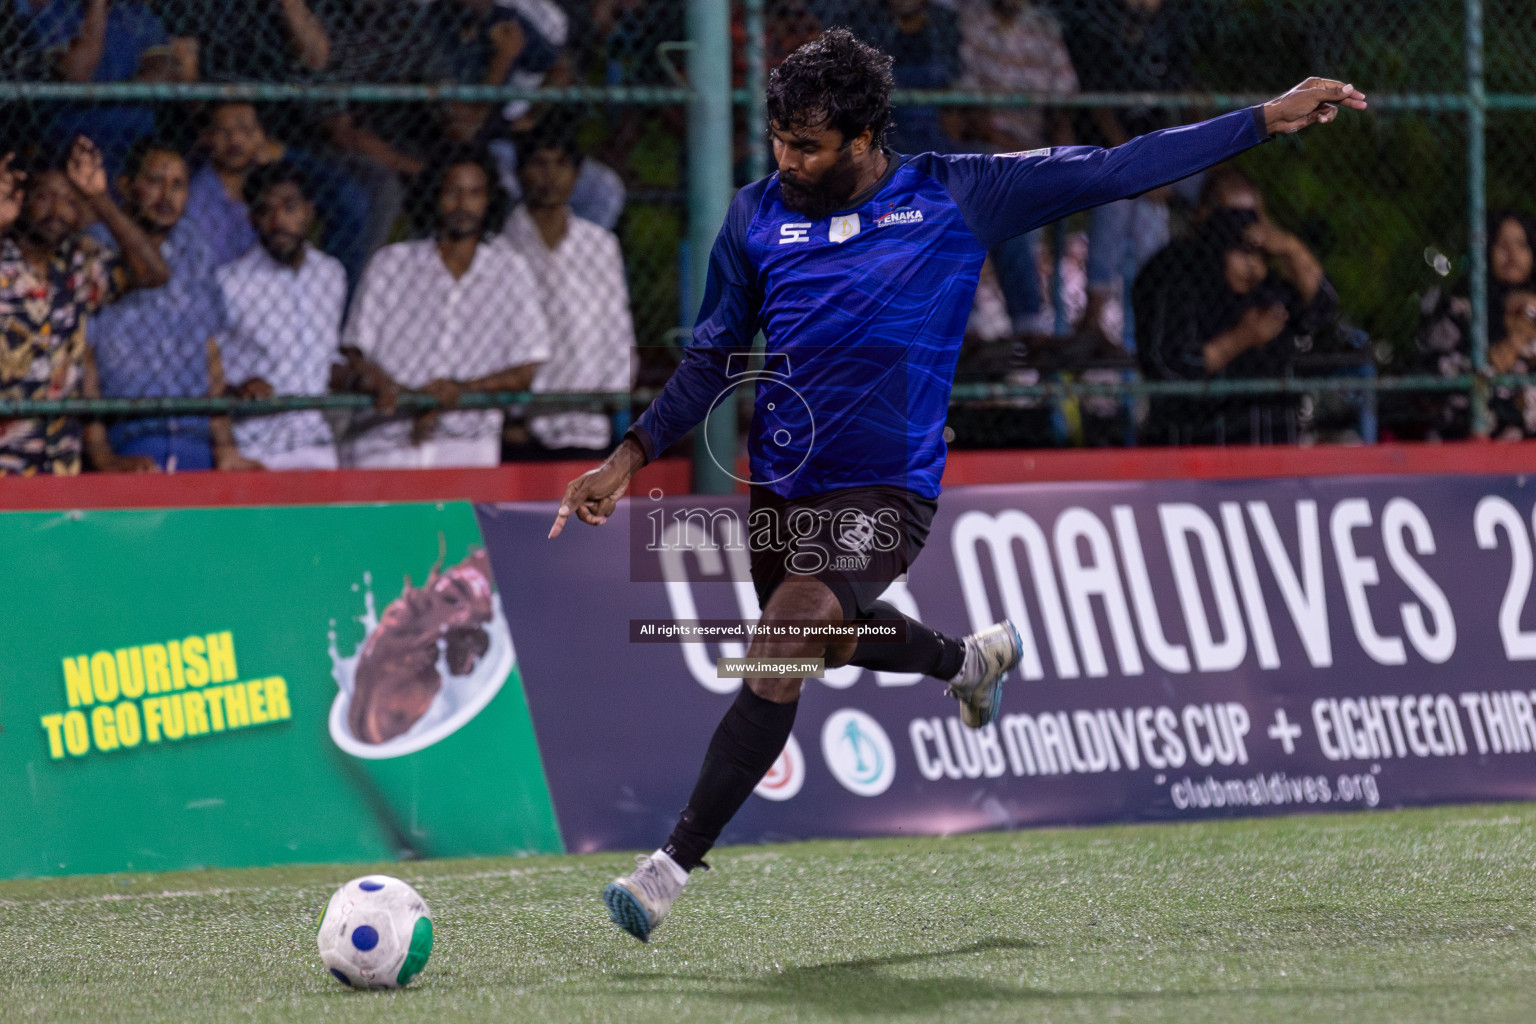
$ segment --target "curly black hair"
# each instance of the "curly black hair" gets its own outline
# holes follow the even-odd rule
[[[893,88],[892,57],[860,41],[846,28],[833,28],[795,50],[770,74],[766,95],[769,120],[784,128],[796,125],[818,127],[824,124],[841,133],[846,144],[868,128],[877,146],[884,147],[891,116],[890,97]]]
[[[168,136],[152,134],[137,139],[129,148],[123,162],[121,176],[131,181],[137,177],[151,153],[160,152],[174,154],[185,162],[186,158],[185,149],[175,140]]]
[[[269,191],[281,184],[295,185],[306,200],[313,200],[315,195],[311,179],[300,167],[285,159],[255,166],[247,175],[242,187],[242,197],[248,206],[254,208],[258,206]]]
[[[511,210],[510,198],[502,184],[499,168],[485,146],[466,144],[451,147],[439,154],[418,178],[416,194],[411,205],[411,221],[419,237],[429,237],[435,234],[439,225],[438,204],[447,175],[452,168],[463,165],[479,166],[486,178],[489,196],[483,234],[483,238],[490,238],[501,231]]]
[[[540,150],[554,150],[561,153],[574,164],[580,164],[583,154],[577,139],[571,119],[552,111],[532,127],[513,136],[519,168],[523,166],[525,159]]]

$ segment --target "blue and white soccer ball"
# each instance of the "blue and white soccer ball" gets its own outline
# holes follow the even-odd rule
[[[426,966],[433,944],[433,928],[429,909],[415,888],[396,878],[383,875],[369,875],[348,882],[334,893],[321,917],[318,938],[319,955],[333,977],[348,986],[360,988],[390,988],[404,986]]]

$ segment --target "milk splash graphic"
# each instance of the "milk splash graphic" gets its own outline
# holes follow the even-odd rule
[[[363,613],[352,618],[362,626],[363,634],[350,655],[343,656],[339,651],[335,618],[330,621],[327,636],[333,678],[339,689],[329,714],[328,725],[332,739],[342,751],[363,759],[387,759],[417,752],[452,734],[476,716],[497,694],[514,667],[516,656],[498,592],[492,594],[492,619],[485,626],[490,646],[471,672],[462,676],[451,675],[446,659],[446,641],[439,638],[436,668],[444,683],[425,714],[405,732],[381,744],[366,743],[354,737],[348,723],[348,712],[355,685],[355,673],[362,648],[379,624],[371,572],[364,572],[362,584],[353,584],[351,590],[363,596]]]

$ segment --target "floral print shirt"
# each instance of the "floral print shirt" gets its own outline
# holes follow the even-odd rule
[[[88,235],[69,241],[58,250],[42,274],[27,261],[13,237],[0,238],[0,400],[79,398],[87,353],[86,319],[126,291],[126,271],[119,260]],[[0,420],[0,475],[75,474],[81,470],[82,426],[77,416]]]

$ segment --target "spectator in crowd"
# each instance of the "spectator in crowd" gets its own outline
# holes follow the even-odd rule
[[[1078,79],[1056,18],[1047,8],[1024,0],[967,0],[960,8],[959,89],[990,93],[1046,93],[1070,97],[1078,91]],[[1026,151],[1053,145],[1068,145],[1073,141],[1070,120],[1064,110],[1041,107],[993,107],[958,112],[973,114],[962,122],[965,140],[989,144],[995,152]]]
[[[404,58],[432,49],[421,41],[420,24],[425,17],[416,4],[402,5],[395,0],[373,0],[375,7],[349,0],[156,0],[170,33],[192,51],[192,77],[215,81],[407,81],[431,81],[422,61]],[[300,166],[314,184],[325,249],[341,259],[354,282],[371,252],[385,241],[400,210],[401,185],[396,175],[416,173],[420,166],[356,114],[343,107],[288,103],[268,106],[263,120],[292,145],[285,154]],[[368,29],[386,16],[392,26],[414,20],[417,29],[409,49]],[[232,218],[244,224],[245,211],[236,209]],[[238,204],[238,184],[229,195]]]
[[[467,84],[512,85],[534,89],[559,65],[569,26],[563,10],[549,0],[433,0],[435,38],[446,71],[453,81]],[[447,119],[452,133],[458,141],[467,142],[492,136],[501,128],[493,122],[494,105],[453,103]],[[501,107],[499,120],[514,125],[530,111],[527,101],[513,101]]]
[[[345,13],[343,0],[155,0],[169,34],[192,42],[197,50],[196,77],[219,81],[286,81],[325,69],[330,59],[333,33],[342,25]]]
[[[233,393],[242,397],[317,396],[327,392],[333,362],[338,358],[340,328],[346,299],[345,271],[338,260],[312,247],[307,240],[316,216],[309,183],[301,169],[285,160],[254,167],[243,179],[244,197],[258,241],[244,255],[216,270],[228,324],[219,341],[224,372]],[[240,454],[270,470],[335,469],[338,459],[331,426],[319,410],[238,417],[232,429]]]
[[[815,11],[815,5],[804,0],[767,0],[764,10],[764,54],[766,67],[771,70],[801,45],[816,38],[825,24]],[[743,11],[734,11],[732,21],[733,82],[738,87],[743,87],[746,77],[746,32]],[[881,0],[874,0],[877,6]]]
[[[623,180],[613,168],[587,155],[581,159],[569,204],[576,215],[609,231],[614,229],[626,203],[627,191]],[[523,200],[517,145],[515,138],[493,140],[487,147],[497,168],[500,183],[514,204]],[[559,112],[549,111],[536,123],[533,130],[544,131],[559,130],[566,120]]]
[[[590,29],[601,50],[604,80],[609,84],[662,86],[672,84],[665,65],[657,59],[657,47],[663,43],[680,41],[687,37],[686,7],[667,0],[592,0],[589,11]]]
[[[960,76],[960,25],[955,10],[926,0],[886,0],[883,4],[869,5],[864,12],[851,11],[855,34],[893,57],[893,75],[897,89],[948,89],[955,85]],[[899,107],[893,110],[889,144],[894,150],[905,153],[950,152],[955,148],[955,139],[945,132],[937,110],[931,107]]]
[[[563,52],[569,28],[565,13],[549,0],[433,0],[434,34],[440,55],[439,60],[450,80],[466,84],[513,85],[531,88],[546,84],[569,84],[569,70]],[[518,157],[510,132],[530,129],[545,117],[559,117],[555,112],[540,112],[524,101],[513,101],[496,110],[493,105],[452,101],[444,106],[442,133],[458,145],[484,146],[492,155],[501,186],[515,200],[519,198]],[[596,160],[585,159],[572,198],[573,208],[582,216],[611,230],[616,224],[626,201],[626,189],[618,173]]]
[[[1046,8],[1021,0],[968,0],[960,9],[960,88],[970,91],[1003,93],[1038,92],[1071,95],[1077,91],[1077,77],[1056,19]],[[951,132],[969,147],[995,153],[1025,151],[1073,142],[1070,121],[1064,111],[1041,108],[998,108],[953,110],[947,117]],[[1036,252],[1039,230],[1001,243],[991,255],[999,286],[1005,299],[1014,335],[1041,334],[1037,321],[1043,302]]]
[[[406,183],[426,169],[423,155],[441,143],[442,132],[431,107],[425,104],[380,104],[363,102],[315,108],[327,145],[326,155],[364,188],[369,199],[369,216],[363,247],[369,255],[388,242],[404,208]],[[430,6],[393,0],[351,0],[344,27],[333,33],[334,40],[325,76],[330,81],[415,84],[440,81],[446,77],[431,43],[433,12]]]
[[[457,149],[445,154],[430,173],[420,203],[422,219],[431,225],[431,236],[384,247],[372,258],[356,296],[344,339],[349,372],[341,383],[345,389],[374,393],[385,418],[366,421],[345,441],[343,455],[346,465],[373,468],[497,465],[500,461],[503,415],[497,410],[453,410],[464,393],[529,390],[538,366],[550,357],[550,332],[529,266],[501,236],[509,206],[488,155],[481,149]],[[392,417],[393,397],[401,388],[425,390],[449,411]]]
[[[255,168],[271,160],[270,147],[254,105],[247,103],[222,103],[210,108],[202,137],[208,160],[191,178],[185,214],[187,224],[208,248],[215,267],[227,264],[250,250],[256,241],[256,231],[243,197],[246,178]]]
[[[518,168],[524,198],[508,219],[505,236],[530,266],[550,332],[550,356],[537,370],[531,387],[536,392],[629,390],[633,383],[635,340],[619,243],[614,234],[573,214],[568,203],[577,178],[580,154],[569,134],[547,131],[518,140],[523,159]],[[528,422],[533,451],[519,454],[557,457],[596,456],[612,445],[611,418],[600,413],[575,411],[532,417]]]
[[[27,22],[26,37],[31,47],[51,55],[55,72],[64,82],[79,83],[140,80],[175,81],[186,77],[183,63],[162,22],[153,9],[142,0],[50,0]],[[61,105],[52,116],[46,134],[56,145],[84,134],[100,147],[109,175],[121,167],[126,152],[135,140],[155,132],[155,108],[145,103],[91,103]]]
[[[1158,0],[1062,0],[1057,9],[1081,88],[1090,92],[1181,92],[1196,86],[1189,51],[1188,5]],[[1197,179],[1188,185],[1167,186],[1139,197],[1099,206],[1090,213],[1088,266],[1089,296],[1079,329],[1101,341],[1117,341],[1118,330],[1110,311],[1122,294],[1124,281],[1172,238],[1170,203],[1181,189],[1198,188]],[[1078,125],[1080,141],[1115,147],[1136,136],[1181,123],[1179,111],[1143,106],[1126,108],[1095,107]]]
[[[100,152],[84,137],[76,140],[63,167],[42,167],[28,177],[11,169],[9,154],[0,164],[0,307],[8,311],[0,331],[0,397],[10,400],[99,397],[94,360],[87,342],[87,319],[134,288],[157,288],[166,282],[169,271],[151,239],[110,198]],[[0,474],[75,474],[80,472],[82,449],[98,471],[135,471],[154,469],[150,460],[113,454],[101,423],[82,424],[75,416],[0,421]],[[122,254],[114,257],[82,231],[93,218],[104,222]]]
[[[667,86],[676,84],[671,77],[674,64],[661,60],[659,46],[687,39],[686,6],[663,0],[594,0],[589,11],[587,30],[597,51],[596,60],[602,63],[604,83],[611,85]],[[678,106],[610,108],[605,110],[608,130],[602,144],[601,157],[612,167],[629,168],[630,174],[643,180],[655,174],[630,159],[637,147],[654,138],[682,138],[686,133],[686,112]],[[612,229],[614,224],[592,216],[579,201],[580,185],[571,202],[578,215]],[[595,162],[589,156],[584,165]],[[656,170],[665,173],[665,164]]]
[[[246,102],[225,102],[212,106],[201,137],[209,158],[192,177],[186,217],[212,251],[215,264],[221,266],[248,251],[256,240],[254,221],[246,209],[244,184],[249,174],[259,166],[282,159],[299,169],[314,190],[312,197],[322,222],[321,247],[342,261],[353,280],[366,261],[370,200],[364,189],[329,162],[306,151],[279,143],[269,136],[255,106]]]
[[[1144,377],[1151,380],[1202,380],[1289,376],[1299,343],[1336,321],[1338,300],[1318,261],[1300,240],[1262,219],[1252,210],[1212,210],[1191,240],[1171,244],[1151,259],[1136,278],[1133,298],[1138,327],[1138,355]],[[1296,443],[1295,400],[1285,396],[1213,400],[1153,398],[1143,433],[1148,443],[1177,444]]]
[[[185,157],[172,142],[147,136],[132,147],[117,186],[125,207],[159,251],[171,274],[163,286],[138,290],[100,311],[88,332],[98,365],[101,395],[110,398],[198,397],[214,393],[209,366],[218,362],[215,339],[223,327],[223,304],[211,257],[201,239],[183,225],[189,178]],[[174,471],[249,468],[233,443],[228,417],[176,416],[127,419],[108,430],[112,447],[119,455],[141,455],[152,459],[159,468]]]
[[[1521,213],[1503,211],[1488,217],[1488,364],[1495,374],[1526,374],[1536,368],[1536,219]],[[1475,373],[1470,351],[1472,303],[1465,293],[1453,294],[1437,287],[1423,296],[1416,356],[1408,371],[1458,378]],[[1472,433],[1470,397],[1459,392],[1442,395],[1418,395],[1392,400],[1390,413],[1384,415],[1394,436],[1407,439],[1445,440],[1470,437]],[[1536,437],[1536,389],[1495,386],[1489,396],[1489,432],[1494,439],[1509,440]]]
[[[1256,213],[1261,221],[1267,219],[1266,205],[1262,194],[1251,178],[1232,164],[1222,164],[1210,169],[1206,173],[1191,220],[1196,226],[1217,209],[1231,209],[1250,210]]]

